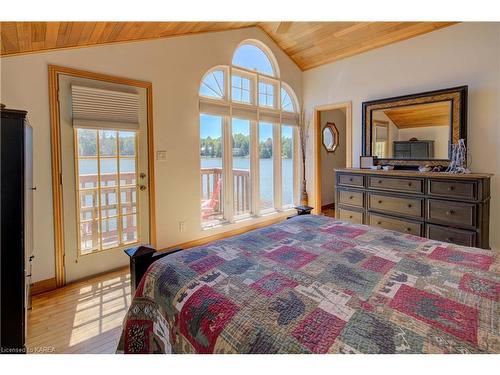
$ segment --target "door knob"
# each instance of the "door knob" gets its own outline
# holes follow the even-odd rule
[[[139,188],[141,191],[144,191],[148,188],[144,185],[140,185]]]
[[[141,172],[139,175],[140,178],[143,179],[147,176],[146,175],[144,172]]]

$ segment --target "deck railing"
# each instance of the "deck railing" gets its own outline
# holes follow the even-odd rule
[[[80,198],[79,205],[81,227],[80,230],[80,239],[82,243],[94,247],[98,238],[98,232],[102,230],[102,236],[103,246],[132,241],[137,238],[137,228],[132,216],[128,215],[133,213],[133,206],[136,206],[136,199],[134,203],[133,194],[137,192],[136,172],[122,172],[119,176],[120,181],[121,203],[121,207],[118,207],[118,177],[116,173],[101,173],[100,177],[101,187],[101,197],[95,196],[92,202],[88,205],[82,195]],[[98,190],[98,174],[81,174],[78,178],[84,189],[79,192],[87,191],[90,194],[97,194]],[[98,216],[104,216],[110,218],[116,218],[116,227],[98,228]],[[122,238],[119,240],[118,225],[122,226]],[[99,199],[100,204],[101,214],[99,212],[99,207],[95,199]]]
[[[241,169],[233,169],[233,181],[234,211],[235,215],[244,214],[242,213],[250,212],[251,206],[250,200],[251,196],[250,178],[250,174],[249,170]],[[217,197],[213,196],[215,191],[216,193],[218,180],[222,185],[222,168],[216,167],[211,167],[209,168],[201,168],[201,178],[202,200],[204,201],[212,199],[215,199],[217,202],[211,216],[215,216],[222,213],[222,208],[223,186],[219,189],[219,193]]]

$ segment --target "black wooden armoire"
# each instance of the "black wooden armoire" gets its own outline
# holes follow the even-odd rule
[[[32,129],[26,120],[27,111],[0,108],[1,115],[0,126],[1,178],[0,191],[1,199],[0,214],[1,218],[0,251],[0,353],[25,353],[26,319],[30,280],[30,264],[33,252],[32,229],[33,218],[32,207],[33,184],[32,179]]]

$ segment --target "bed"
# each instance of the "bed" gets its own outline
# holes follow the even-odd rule
[[[158,260],[151,265],[139,284],[125,319],[117,352],[122,353],[500,353],[500,316],[499,312],[500,276],[491,251],[448,244],[410,235],[339,221],[325,216],[303,215],[286,221],[230,238],[175,253]]]

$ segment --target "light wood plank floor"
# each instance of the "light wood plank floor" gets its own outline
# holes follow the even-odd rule
[[[114,353],[121,333],[122,323],[131,301],[130,290],[130,276],[128,267],[86,280],[70,284],[62,288],[33,297],[32,307],[28,315],[28,328],[27,347],[32,350],[38,348],[47,347],[46,352],[65,353]]]

